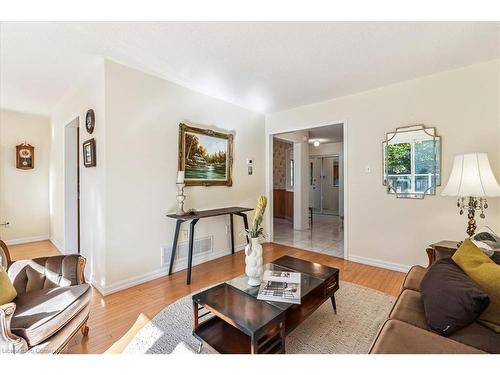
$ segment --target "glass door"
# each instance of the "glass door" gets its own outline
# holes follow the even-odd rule
[[[321,213],[321,165],[322,163],[321,158],[316,157],[310,158],[309,169],[309,206],[313,208],[313,213]]]
[[[338,154],[333,156],[317,157],[311,157],[309,165],[309,204],[313,209],[313,213],[331,215],[339,215],[340,174],[339,158]]]
[[[322,168],[321,191],[321,210],[322,214],[333,215],[339,215],[339,157],[337,156],[322,157]]]

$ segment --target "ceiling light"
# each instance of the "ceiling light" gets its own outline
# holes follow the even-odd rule
[[[320,142],[318,141],[314,141],[313,144],[315,147],[319,147],[320,146]]]

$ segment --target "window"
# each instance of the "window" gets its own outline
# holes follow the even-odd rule
[[[434,179],[436,161],[439,165],[439,160],[435,160],[440,155],[434,151],[434,141],[430,140],[418,141],[390,144],[386,148],[387,175],[386,178],[392,188],[398,193],[422,193],[434,189]],[[438,172],[436,175],[436,185],[440,184],[440,176]]]

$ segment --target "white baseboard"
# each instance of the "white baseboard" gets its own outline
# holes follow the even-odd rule
[[[50,237],[49,240],[59,251],[61,254],[65,254],[64,253],[62,245],[57,242],[54,238]]]
[[[22,244],[40,241],[49,240],[50,235],[46,234],[46,235],[35,236],[9,240],[4,241],[8,246],[13,245]]]
[[[160,277],[168,275],[168,267],[161,267],[163,268],[141,275],[140,275],[106,285],[100,285],[96,282],[92,282],[92,285],[104,296],[156,279]],[[231,249],[226,249],[195,257],[193,257],[193,266],[227,255],[231,254]],[[173,272],[176,272],[187,268],[187,259],[182,259],[175,264]],[[235,246],[235,252],[243,250],[246,245]],[[194,271],[191,277],[196,277],[196,273]]]
[[[401,264],[397,263],[389,262],[376,259],[370,258],[354,255],[349,255],[349,261],[351,261],[364,264],[382,268],[402,272],[407,273],[411,267],[411,266]]]

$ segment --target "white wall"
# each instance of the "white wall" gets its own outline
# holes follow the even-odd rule
[[[126,283],[157,276],[166,271],[161,268],[161,246],[171,247],[175,221],[164,216],[176,209],[176,188],[175,183],[178,155],[178,125],[182,122],[214,127],[234,134],[233,187],[189,187],[185,189],[187,208],[204,209],[236,205],[254,207],[259,195],[264,193],[264,116],[198,93],[167,81],[112,62],[106,62],[106,170],[106,259],[107,268],[106,286],[110,290]],[[230,244],[226,228],[229,223],[228,216],[200,220],[196,227],[196,237],[213,236],[214,257],[229,254]],[[235,245],[241,248],[246,240],[238,234],[243,230],[242,219],[235,217]],[[253,158],[254,166],[253,176],[247,175],[246,158]],[[193,278],[200,277],[194,271]]]
[[[429,244],[442,239],[461,239],[465,237],[466,217],[458,215],[454,198],[430,196],[422,200],[398,199],[392,195],[387,195],[382,183],[382,152],[381,143],[387,132],[404,125],[423,124],[436,127],[438,134],[442,136],[442,166],[443,182],[447,181],[455,154],[467,152],[482,151],[489,153],[490,161],[498,179],[500,178],[499,149],[499,61],[495,60],[414,80],[404,82],[357,94],[267,115],[266,120],[266,133],[290,131],[320,124],[336,123],[346,121],[347,141],[346,147],[348,195],[346,218],[349,227],[348,236],[349,256],[355,260],[367,262],[374,260],[389,267],[402,268],[414,264],[426,264],[425,248]],[[478,219],[478,225],[488,224],[500,233],[499,205],[497,199],[491,199],[486,220]],[[371,166],[371,173],[366,173],[366,166]]]
[[[11,226],[7,228],[0,226],[0,238],[10,244],[49,239],[49,162],[50,140],[50,119],[47,117],[1,109],[0,114],[0,222],[9,221]],[[23,143],[25,141],[35,147],[35,168],[30,170],[16,169],[16,145]]]
[[[175,223],[165,215],[176,210],[176,187],[178,124],[182,122],[213,127],[234,134],[233,187],[186,187],[186,208],[204,209],[236,205],[254,207],[259,195],[264,193],[264,116],[198,93],[167,81],[109,61],[104,61],[59,103],[52,116],[51,191],[51,240],[61,248],[65,248],[64,233],[64,126],[79,116],[80,122],[80,153],[83,140],[96,137],[97,168],[84,168],[81,164],[81,253],[88,258],[94,284],[101,292],[108,293],[165,274],[166,270],[161,263],[161,247],[171,247]],[[213,235],[213,258],[230,253],[230,241],[225,226],[229,224],[228,216],[201,220],[196,226],[196,238]],[[84,128],[85,112],[93,107],[96,117],[96,126],[93,134],[89,135]],[[243,229],[242,219],[235,217],[235,247],[240,250],[246,241],[240,234]],[[253,176],[247,175],[246,157],[254,160]]]
[[[294,169],[294,194],[293,198],[294,204],[294,216],[293,225],[295,230],[304,230],[309,228],[309,152],[309,148],[307,140],[302,142],[293,143]]]
[[[105,283],[105,174],[106,170],[105,166],[106,154],[104,145],[105,140],[104,64],[102,61],[90,74],[83,77],[80,83],[59,102],[51,116],[52,128],[52,139],[50,177],[51,240],[62,252],[75,252],[65,240],[65,215],[64,204],[65,200],[64,177],[65,160],[64,155],[64,127],[76,118],[79,118],[80,151],[80,216],[81,254],[87,258],[87,278],[92,271],[92,278],[99,283]],[[84,141],[92,137],[96,139],[97,166],[92,168],[83,168],[82,153],[82,145]],[[95,111],[95,128],[92,135],[88,134],[85,128],[85,114],[90,107]]]

